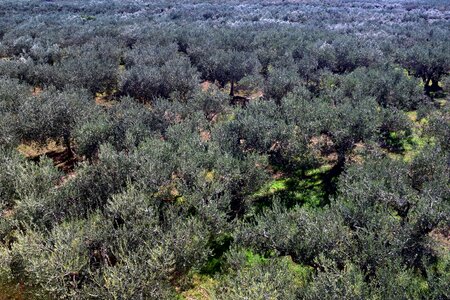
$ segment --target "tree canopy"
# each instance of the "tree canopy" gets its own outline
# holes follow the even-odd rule
[[[450,109],[450,5],[448,1],[392,0],[281,1],[277,0],[173,1],[68,0],[64,1],[0,0],[0,299],[416,299],[449,299],[450,265],[449,245],[450,215]]]

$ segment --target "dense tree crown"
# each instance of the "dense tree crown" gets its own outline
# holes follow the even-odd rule
[[[450,4],[447,0],[377,0],[287,1],[276,0],[172,1],[68,0],[64,1],[4,0],[0,2],[0,299],[222,299],[226,300],[249,299],[450,299],[450,72]]]

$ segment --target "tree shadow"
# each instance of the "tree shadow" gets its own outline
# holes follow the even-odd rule
[[[253,195],[253,204],[257,212],[261,211],[266,207],[272,207],[274,200],[281,202],[287,208],[291,208],[298,205],[307,207],[320,208],[329,204],[332,197],[336,192],[337,188],[337,179],[343,170],[342,166],[337,165],[328,165],[318,166],[307,169],[302,169],[286,174],[282,178],[274,180],[262,189]]]

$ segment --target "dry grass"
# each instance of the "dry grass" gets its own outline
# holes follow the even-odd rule
[[[78,160],[71,152],[60,143],[51,139],[46,145],[42,145],[35,143],[22,144],[18,146],[17,150],[23,155],[27,158],[31,160],[38,161],[41,157],[45,156],[53,160],[54,165],[59,169],[66,173],[73,171],[74,167]]]
[[[200,130],[200,140],[203,142],[208,142],[211,138],[211,133],[209,131],[205,130]]]
[[[106,93],[97,93],[95,97],[95,103],[100,106],[108,108],[113,107],[116,103],[116,101],[109,99],[112,97]]]
[[[263,92],[262,90],[254,89],[250,89],[240,86],[237,83],[235,86],[235,96],[247,98],[251,100],[256,100],[262,97],[263,97]],[[200,85],[202,92],[206,92],[212,88],[213,86],[217,87],[218,86],[214,83],[210,81],[205,81],[200,84]],[[222,93],[228,94],[230,90],[230,84],[226,84],[224,87],[219,89]]]
[[[348,160],[352,163],[358,164],[362,164],[364,161],[363,153],[364,153],[366,149],[366,145],[364,143],[360,142],[361,143],[356,143],[354,148],[348,158]]]
[[[450,251],[450,228],[446,228],[448,229],[434,230],[430,233],[430,237],[437,243],[438,248],[440,248],[445,251]]]
[[[201,83],[200,86],[201,86],[201,90],[204,92],[208,91],[213,84],[213,83],[209,81],[205,81]]]
[[[185,300],[208,300],[213,299],[209,291],[217,283],[213,278],[205,276],[198,275],[194,275],[192,279],[192,284],[194,286],[190,289],[181,293]]]
[[[324,134],[318,136],[312,137],[309,142],[309,147],[312,151],[317,159],[322,162],[326,164],[333,164],[337,162],[338,155],[335,149],[334,144],[330,137]]]
[[[51,140],[45,145],[41,145],[39,144],[34,142],[25,144],[20,144],[17,149],[21,154],[30,159],[31,159],[44,155],[51,152],[60,153],[64,152],[66,150],[65,147],[53,140]]]
[[[40,87],[37,86],[33,88],[32,94],[33,96],[37,96],[41,94],[43,91],[44,90]]]

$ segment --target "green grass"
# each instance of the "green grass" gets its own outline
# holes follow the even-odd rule
[[[433,144],[434,142],[433,138],[425,135],[424,131],[424,127],[428,124],[428,119],[424,118],[420,119],[417,118],[417,112],[408,112],[407,114],[414,123],[412,134],[404,141],[403,146],[404,149],[403,158],[406,162],[410,162],[423,148],[430,144]]]
[[[278,192],[283,191],[287,189],[287,184],[288,178],[280,178],[282,179],[277,179],[269,182],[253,195],[253,196],[258,198],[261,197],[266,197],[264,196],[272,195]]]
[[[433,145],[434,141],[433,137],[427,136],[424,132],[424,128],[428,123],[428,119],[424,118],[418,119],[417,111],[411,111],[406,113],[409,119],[413,122],[412,131],[410,135],[406,136],[400,132],[394,132],[390,133],[391,142],[396,144],[400,151],[396,152],[390,152],[389,156],[395,159],[401,159],[407,162],[412,161],[422,150],[422,149],[428,145]]]
[[[305,286],[311,278],[311,275],[314,270],[312,266],[307,266],[295,263],[290,256],[285,256],[273,258],[269,258],[254,252],[247,248],[244,252],[246,260],[245,265],[241,267],[249,270],[261,264],[271,263],[271,259],[281,260],[286,265],[286,271],[294,275],[295,279],[294,285]],[[177,299],[191,299],[202,300],[213,299],[211,291],[213,291],[223,278],[220,276],[213,276],[205,274],[196,273],[191,275],[191,282],[192,286],[187,290],[180,293]]]
[[[296,280],[297,285],[301,286],[305,286],[310,279],[311,275],[314,270],[314,268],[313,267],[295,263],[289,256],[286,256],[282,258],[287,264],[289,272],[290,271],[295,274]]]
[[[331,165],[324,165],[317,168],[310,169],[305,171],[299,171],[287,177],[273,180],[269,182],[253,195],[255,202],[258,205],[262,207],[269,205],[273,196],[279,196],[282,201],[286,202],[287,206],[302,205],[308,207],[320,207],[326,204],[328,196],[327,193],[327,186],[330,182],[326,179],[332,167]]]
[[[252,250],[246,250],[245,253],[248,267],[249,266],[254,266],[268,261],[268,258],[265,258],[265,257],[253,252]]]
[[[205,275],[213,275],[217,273],[222,271],[225,263],[225,259],[224,255],[229,249],[232,242],[232,236],[225,234],[218,236],[209,242],[209,246],[212,250],[212,254],[207,262],[200,271],[200,274]]]

